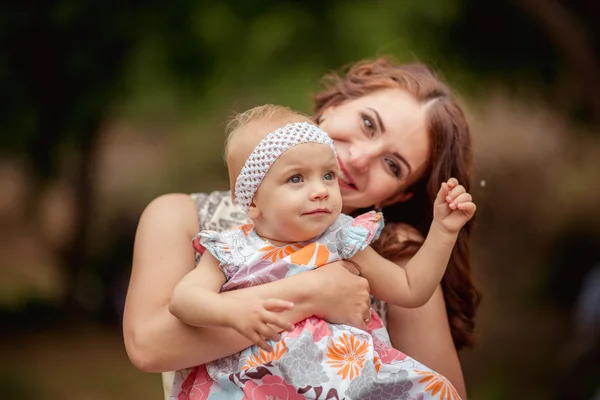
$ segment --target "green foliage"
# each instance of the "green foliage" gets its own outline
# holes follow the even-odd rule
[[[0,80],[4,106],[0,112],[2,134],[0,144],[6,151],[26,154],[33,160],[36,171],[46,177],[57,170],[59,146],[67,143],[75,150],[86,145],[112,105],[127,105],[128,112],[192,109],[211,116],[243,92],[249,104],[258,99],[285,103],[308,111],[309,100],[306,93],[316,87],[317,80],[323,73],[362,58],[390,54],[403,61],[422,60],[443,71],[447,77],[472,82],[474,76],[484,77],[488,74],[524,79],[535,76],[543,82],[554,82],[559,64],[551,43],[523,12],[505,2],[490,4],[469,0],[377,1],[248,1],[234,0],[211,2],[197,0],[105,2],[58,0],[36,4],[14,0],[3,11],[0,21]]]

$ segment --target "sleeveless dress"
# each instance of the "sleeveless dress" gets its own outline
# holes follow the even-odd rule
[[[390,346],[388,334],[380,317],[373,311],[367,332],[345,325],[328,323],[313,316],[297,324],[292,332],[284,332],[279,342],[270,342],[274,352],[266,352],[255,345],[237,354],[197,367],[176,372],[171,395],[171,399],[399,399],[460,398],[447,379]],[[364,249],[377,238],[383,225],[381,213],[370,212],[354,219],[343,215],[316,240],[283,246],[274,246],[257,236],[252,225],[247,224],[224,231],[202,231],[194,240],[194,246],[200,252],[205,249],[218,258],[227,280],[221,291],[232,290],[269,282],[319,267],[336,260],[347,258]],[[217,223],[217,228],[236,221],[226,219]],[[220,201],[212,204],[218,208],[224,204]],[[209,226],[216,221],[206,220]]]

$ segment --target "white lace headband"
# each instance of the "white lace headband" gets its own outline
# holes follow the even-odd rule
[[[312,124],[305,122],[299,122],[286,125],[268,134],[265,138],[260,141],[246,161],[236,181],[235,188],[235,198],[240,207],[247,212],[249,207],[258,188],[267,173],[275,161],[286,151],[295,146],[305,143],[317,143],[328,145],[337,155],[333,141],[323,130]]]

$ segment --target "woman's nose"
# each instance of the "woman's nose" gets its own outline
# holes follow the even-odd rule
[[[362,148],[359,146],[355,146],[349,150],[349,164],[356,170],[362,173],[368,172],[367,171],[372,158],[371,152],[366,148]]]

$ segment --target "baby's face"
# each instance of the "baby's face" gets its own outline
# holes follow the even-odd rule
[[[256,193],[253,202],[256,208],[249,213],[254,221],[257,233],[267,239],[283,242],[295,242],[309,240],[323,233],[340,215],[342,204],[340,190],[338,184],[338,165],[334,152],[326,145],[315,143],[304,143],[289,149],[278,158],[269,170]]]

